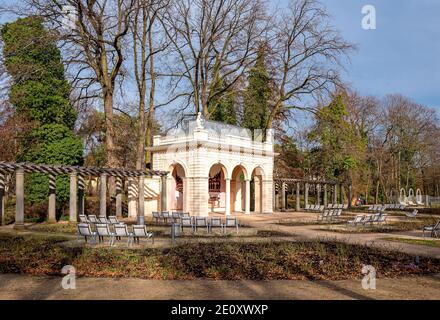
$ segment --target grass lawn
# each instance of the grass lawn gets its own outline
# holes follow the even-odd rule
[[[440,240],[421,239],[403,238],[399,238],[395,237],[397,238],[382,238],[381,240],[391,241],[395,242],[399,242],[403,243],[419,245],[424,245],[434,247],[440,247]]]
[[[311,242],[279,242],[249,243],[239,242],[199,243],[183,244],[165,249],[146,248],[133,250],[129,249],[78,247],[71,248],[60,244],[66,239],[58,236],[26,235],[15,236],[7,235],[0,235],[0,273],[22,273],[40,275],[59,275],[63,265],[74,265],[79,276],[98,277],[128,277],[148,279],[211,279],[234,280],[243,279],[260,280],[283,279],[319,279],[334,280],[363,278],[361,272],[363,265],[372,265],[376,268],[379,277],[392,277],[440,272],[440,260],[431,258],[421,258],[418,264],[413,256],[371,247],[334,242],[315,241]]]

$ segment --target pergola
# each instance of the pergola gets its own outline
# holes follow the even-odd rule
[[[287,201],[286,192],[289,186],[296,188],[296,195],[295,210],[300,212],[301,208],[300,195],[301,197],[301,185],[303,185],[304,195],[304,205],[306,208],[309,203],[309,189],[312,184],[316,189],[316,204],[321,206],[321,190],[323,190],[323,198],[322,204],[327,207],[328,203],[328,188],[330,186],[333,197],[330,201],[335,204],[344,202],[344,184],[337,181],[324,180],[306,179],[275,178],[274,179],[274,183],[275,185],[274,192],[278,191],[281,196],[281,211],[285,211],[287,208]],[[347,194],[348,207],[351,207],[351,197],[352,189],[351,185],[348,185],[348,196]],[[274,196],[274,204],[275,210],[279,209],[275,195]],[[339,200],[338,197],[338,188],[339,190]]]
[[[84,176],[92,176],[99,177],[100,181],[99,200],[100,198],[100,210],[99,215],[106,217],[107,177],[116,177],[116,216],[122,216],[122,187],[124,178],[132,181],[136,179],[139,185],[139,190],[144,190],[144,177],[161,176],[161,210],[166,210],[167,203],[166,198],[166,179],[168,172],[151,170],[143,171],[118,168],[105,168],[39,164],[27,163],[20,163],[0,162],[0,225],[4,224],[5,203],[4,199],[5,189],[5,175],[15,173],[16,183],[16,201],[15,228],[24,228],[24,173],[36,173],[47,174],[49,178],[48,217],[49,222],[56,222],[56,175],[70,174],[69,220],[76,223],[79,215],[84,214],[84,191],[85,187],[84,180]],[[138,213],[139,217],[144,215],[144,192],[138,192],[139,208]]]

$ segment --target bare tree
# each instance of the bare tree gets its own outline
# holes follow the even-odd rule
[[[154,126],[155,102],[156,84],[157,74],[155,66],[155,56],[163,52],[169,45],[164,36],[155,32],[155,28],[160,26],[157,18],[160,13],[169,4],[169,0],[136,0],[136,10],[133,16],[133,22],[131,30],[133,39],[132,41],[133,51],[133,71],[136,82],[139,100],[139,106],[138,110],[139,114],[139,134],[137,148],[137,154],[136,167],[140,170],[145,170],[146,164],[151,161],[148,149],[151,145],[152,131]],[[144,110],[148,99],[148,111]],[[149,83],[149,92],[147,98],[147,87]],[[147,146],[147,152],[144,150]],[[144,118],[147,114],[147,119]]]
[[[245,71],[254,61],[258,44],[262,39],[266,28],[263,3],[259,0],[221,0],[217,1],[205,0],[173,0],[160,19],[173,50],[173,54],[170,54],[170,67],[166,75],[172,76],[172,90],[176,97],[187,97],[187,107],[192,101],[196,113],[201,112],[208,118],[210,112],[208,108],[210,101],[230,88],[240,79]],[[220,80],[224,86],[216,86]]]
[[[97,84],[99,88],[99,96],[102,100],[105,116],[107,160],[107,166],[114,167],[119,165],[115,152],[115,131],[113,121],[114,106],[113,105],[117,79],[121,74],[121,70],[125,56],[123,48],[123,41],[128,32],[135,0],[24,0],[29,6],[29,11],[44,17],[49,24],[60,33],[64,59],[73,74],[72,85],[80,90],[80,96],[91,97],[96,96],[88,91]]]
[[[318,97],[325,92],[331,92],[340,82],[339,70],[348,53],[355,47],[343,39],[338,32],[331,27],[325,7],[316,0],[292,0],[286,13],[281,14],[280,22],[274,23],[275,27],[271,41],[272,49],[271,63],[274,80],[274,93],[270,115],[268,119],[267,128],[271,128],[274,120],[287,109],[309,109],[299,106],[300,99],[306,95]]]

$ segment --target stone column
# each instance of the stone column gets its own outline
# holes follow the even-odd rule
[[[168,210],[167,205],[167,176],[161,176],[161,211],[166,211]]]
[[[143,175],[140,175],[138,179],[138,216],[140,216],[144,217],[145,215],[145,190],[144,192],[145,186],[144,181],[145,179]]]
[[[100,179],[100,216],[107,216],[106,208],[107,190],[107,174],[101,174]]]
[[[230,206],[231,198],[231,179],[227,178],[225,179],[226,187],[225,185],[226,190],[224,191],[226,192],[225,197],[225,214],[227,215],[231,215],[231,204]]]
[[[304,203],[306,209],[308,205],[308,199],[309,187],[308,183],[305,183],[305,188]]]
[[[5,175],[4,173],[0,171],[0,226],[4,225],[5,223],[5,179],[6,181]]]
[[[245,214],[250,214],[250,181],[251,180],[247,179],[245,181]]]
[[[277,212],[276,211],[278,210],[278,206],[276,190],[276,184],[274,181],[273,184],[272,194],[273,200],[273,211]]]
[[[184,177],[182,178],[183,188],[183,193],[182,210],[184,212],[188,212],[188,202],[187,204],[188,198],[188,182],[186,177]]]
[[[337,184],[336,184],[334,185],[333,186],[333,204],[337,204],[338,203],[337,190]]]
[[[78,203],[77,207],[78,211],[78,215],[84,215],[85,213],[85,185],[84,176],[81,174],[79,174],[78,177]]]
[[[323,184],[325,185],[322,187],[324,187],[323,202],[323,203],[326,208],[328,204],[327,197],[327,184]]]
[[[116,216],[119,218],[123,217],[122,216],[122,192],[123,186],[122,179],[118,177],[116,180]]]
[[[77,212],[78,196],[77,198],[77,173],[71,173],[70,176],[70,190],[69,211],[69,221],[72,222],[76,222],[78,221]]]
[[[282,182],[281,185],[281,210],[283,213],[286,209],[286,191],[285,193],[286,186],[284,182]]]
[[[48,222],[52,222],[50,223],[56,222],[56,179],[55,175],[51,174],[50,173],[48,177],[49,179],[49,191],[48,212]]]
[[[24,229],[24,170],[22,169],[18,169],[15,174],[16,174],[16,208],[15,223],[14,228],[17,229]]]
[[[296,184],[296,211],[299,212],[301,208],[300,207],[300,184],[298,181]]]
[[[321,186],[322,185],[318,184],[316,186],[316,204],[319,205],[321,204],[320,200]]]

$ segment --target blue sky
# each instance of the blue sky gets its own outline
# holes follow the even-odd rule
[[[340,30],[344,38],[358,45],[358,51],[352,55],[351,64],[347,68],[345,79],[357,90],[364,95],[376,95],[381,96],[392,93],[400,93],[411,98],[415,101],[430,107],[435,107],[440,111],[440,0],[321,0],[326,6],[332,17],[333,25]],[[367,30],[361,29],[361,21],[363,17],[361,10],[364,5],[372,5],[376,7],[377,23],[377,30]],[[280,6],[286,5],[289,0],[280,0]]]
[[[388,94],[399,93],[409,97],[417,102],[440,110],[440,0],[319,0],[325,4],[332,17],[332,21],[335,27],[340,30],[345,39],[357,44],[359,50],[352,55],[351,64],[347,66],[347,71],[344,76],[345,80],[355,89],[364,95],[382,96]],[[363,17],[361,10],[363,6],[368,4],[374,5],[377,12],[377,30],[367,30],[361,29],[361,21]],[[289,0],[274,0],[273,4],[277,3],[282,7],[286,6]],[[5,21],[4,17],[0,17],[0,23]]]

